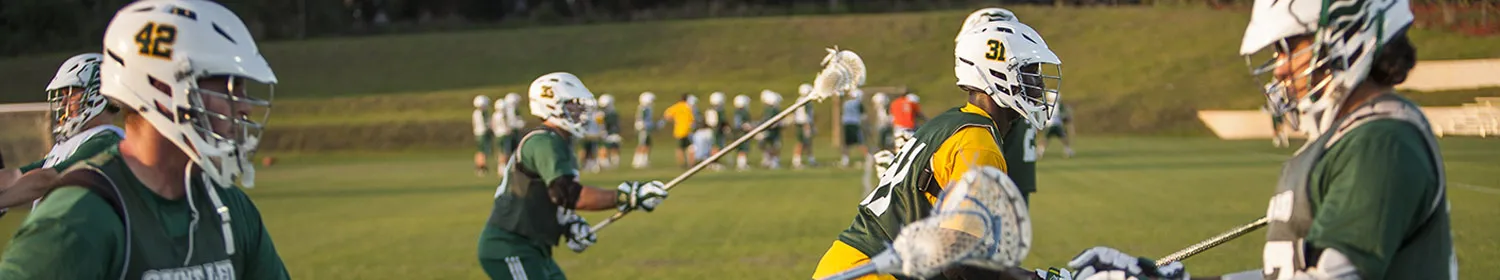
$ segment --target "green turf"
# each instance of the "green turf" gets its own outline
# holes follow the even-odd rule
[[[302,279],[467,279],[484,278],[476,260],[476,238],[488,214],[496,177],[476,178],[469,167],[467,150],[399,153],[284,154],[279,165],[261,170],[258,188],[249,190],[293,275]],[[1262,215],[1281,161],[1293,150],[1271,148],[1267,141],[1226,141],[1198,138],[1080,138],[1077,158],[1063,159],[1055,152],[1044,157],[1040,169],[1040,192],[1033,197],[1035,244],[1025,266],[1059,266],[1080,250],[1097,245],[1107,245],[1156,258]],[[856,171],[826,168],[804,171],[707,172],[687,182],[656,213],[636,213],[600,233],[598,245],[579,255],[560,247],[556,252],[560,264],[574,279],[805,279],[837,233],[847,226],[860,196]],[[1486,279],[1500,272],[1492,263],[1500,261],[1500,225],[1493,222],[1500,213],[1500,184],[1493,175],[1500,170],[1500,143],[1490,139],[1444,139],[1454,230],[1463,279]],[[1260,233],[1252,234],[1185,262],[1195,276],[1259,267]],[[678,174],[674,168],[661,167],[642,171],[617,171],[585,176],[585,183],[609,186],[621,180],[665,179]],[[10,232],[24,219],[25,211],[17,211],[0,221],[0,231]],[[659,147],[655,154],[658,165],[669,165],[670,151]],[[821,149],[825,163],[832,160],[832,149]],[[586,215],[591,221],[601,220],[606,213]]]

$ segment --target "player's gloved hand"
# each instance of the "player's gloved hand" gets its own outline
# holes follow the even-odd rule
[[[896,156],[894,152],[887,150],[882,150],[875,153],[871,156],[875,165],[876,170],[876,174],[882,174],[895,162]]]
[[[1038,278],[1038,279],[1053,280],[1072,280],[1077,279],[1073,273],[1064,268],[1052,267],[1046,270],[1040,269],[1036,269],[1035,272]]]
[[[1131,256],[1116,249],[1102,246],[1088,249],[1076,256],[1067,265],[1076,270],[1075,279],[1086,280],[1185,280],[1190,277],[1181,262],[1173,262],[1165,266],[1157,267],[1152,259]]]
[[[574,251],[580,253],[595,243],[597,239],[588,222],[573,210],[559,207],[558,212],[558,222],[565,228],[564,235],[568,248]]]
[[[617,207],[619,211],[624,212],[640,209],[649,212],[653,211],[668,195],[663,183],[659,181],[644,182],[634,181],[621,183],[618,187],[617,202]]]

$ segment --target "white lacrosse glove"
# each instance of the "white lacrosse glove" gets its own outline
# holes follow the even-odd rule
[[[1072,280],[1077,279],[1073,273],[1064,268],[1052,267],[1046,270],[1040,269],[1035,269],[1035,273],[1036,273],[1038,277],[1037,279],[1051,280]]]
[[[566,239],[566,246],[574,252],[580,253],[597,242],[597,238],[589,224],[584,218],[576,214],[574,210],[559,207],[558,212],[558,223],[564,227],[564,236]]]
[[[1086,280],[1186,280],[1190,277],[1181,262],[1173,262],[1165,266],[1157,267],[1152,259],[1131,256],[1116,249],[1102,246],[1088,249],[1082,252],[1069,262],[1068,266],[1077,270],[1075,279]]]
[[[644,182],[632,181],[623,183],[618,186],[617,203],[618,210],[622,212],[628,212],[636,209],[640,209],[649,212],[653,211],[668,195],[663,183],[659,181]]]

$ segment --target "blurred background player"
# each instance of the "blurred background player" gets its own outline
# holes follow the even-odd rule
[[[852,225],[841,233],[822,258],[813,275],[819,278],[869,262],[869,257],[883,251],[903,226],[928,215],[937,196],[947,184],[974,166],[988,166],[1007,171],[1007,163],[1000,146],[1014,120],[1023,119],[1039,126],[1040,120],[1035,117],[1044,108],[1041,103],[1042,94],[1031,89],[1044,87],[1038,77],[1042,64],[1057,65],[1061,63],[1047,47],[1034,39],[1041,37],[1028,26],[1016,21],[991,21],[965,31],[957,41],[955,49],[955,67],[956,85],[967,94],[968,104],[947,111],[920,126],[909,143],[902,145],[896,157],[906,159],[886,169],[879,186],[860,203]],[[965,266],[958,266],[943,273],[941,279],[997,279],[1000,272],[983,270]],[[889,275],[878,275],[862,279],[895,279]],[[1000,80],[1000,74],[1011,78]]]
[[[51,183],[59,174],[79,161],[85,160],[116,145],[124,135],[124,131],[112,124],[118,109],[110,104],[105,96],[99,93],[100,85],[100,69],[102,57],[99,53],[87,53],[71,57],[60,66],[52,80],[46,87],[51,114],[51,132],[55,144],[44,158],[30,164],[13,169],[0,169],[0,207],[10,207],[39,198],[52,188]],[[1,215],[8,208],[0,208]]]
[[[589,106],[584,122],[584,133],[577,138],[580,146],[578,158],[583,160],[583,170],[594,173],[602,171],[603,167],[598,155],[600,145],[604,139],[605,135],[603,124],[603,116],[597,106],[597,103],[592,101],[585,105]]]
[[[739,131],[732,136],[736,138],[742,137],[754,128],[752,117],[748,106],[751,102],[751,98],[742,94],[736,96],[733,101],[733,105],[735,108],[732,123],[734,131]],[[736,170],[749,170],[748,154],[752,145],[748,143],[743,143],[737,147],[736,158]]]
[[[122,7],[104,30],[100,93],[124,110],[125,137],[119,144],[69,168],[58,183],[63,186],[51,191],[24,221],[6,249],[0,279],[160,279],[206,275],[237,279],[286,279],[290,278],[254,203],[238,186],[253,187],[255,165],[250,161],[258,146],[265,114],[257,114],[270,106],[270,87],[278,81],[243,22],[234,13],[213,1],[138,1]],[[143,42],[171,42],[170,49],[142,48]],[[245,90],[253,83],[264,91]]]
[[[1072,122],[1071,109],[1064,103],[1056,101],[1055,97],[1049,95],[1048,99],[1055,103],[1057,107],[1054,114],[1048,119],[1045,130],[1045,139],[1038,141],[1036,152],[1038,158],[1045,154],[1046,147],[1053,138],[1060,138],[1064,146],[1065,157],[1071,158],[1074,154],[1074,150],[1071,149],[1072,135]]]
[[[504,113],[507,123],[504,124],[510,132],[496,138],[501,153],[507,155],[506,159],[508,159],[508,155],[512,154],[521,136],[521,131],[525,129],[526,121],[519,115],[522,99],[520,95],[516,93],[508,93],[504,98],[505,108]]]
[[[723,92],[712,92],[709,97],[709,102],[711,107],[703,111],[703,122],[707,128],[711,129],[714,138],[711,152],[717,153],[724,148],[727,143],[732,129],[729,119],[730,117],[725,106],[726,97]],[[711,167],[717,170],[723,168],[723,165],[716,161]]]
[[[699,162],[708,158],[715,149],[715,145],[714,130],[706,124],[700,123],[697,129],[690,137],[691,143],[689,149],[691,153],[689,156],[693,162]],[[709,165],[712,170],[718,170],[723,167],[719,165]]]
[[[1402,0],[1256,0],[1240,48],[1241,56],[1267,59],[1263,64],[1252,65],[1251,74],[1272,80],[1265,94],[1274,111],[1287,113],[1292,125],[1309,134],[1309,141],[1286,162],[1267,210],[1266,238],[1258,268],[1207,279],[1460,279],[1447,198],[1444,160],[1429,122],[1419,106],[1395,92],[1394,87],[1404,82],[1417,61],[1417,52],[1405,33],[1414,21],[1410,2]],[[1112,248],[1098,247],[1080,253],[1068,266],[1080,269],[1080,278],[1187,279],[1188,274],[1180,261],[1158,268],[1149,260],[1121,262],[1139,259]]]
[[[622,143],[622,139],[620,135],[621,128],[619,122],[619,117],[614,105],[614,97],[609,94],[604,94],[599,99],[600,114],[602,115],[603,126],[606,134],[604,138],[602,150],[599,154],[601,163],[607,168],[613,168],[618,166],[619,158],[619,151]]]
[[[772,125],[762,132],[762,149],[763,153],[762,166],[771,169],[779,169],[779,154],[781,146],[781,127],[786,122],[781,122]],[[779,105],[781,98],[781,94],[768,90],[763,90],[761,94],[761,101],[765,104],[760,121],[758,123],[770,122],[772,117],[781,112]]]
[[[508,111],[508,102],[502,98],[494,101],[493,110],[490,114],[489,131],[495,135],[493,143],[497,174],[499,176],[503,176],[503,166],[509,162],[509,157],[512,147],[510,144],[512,136],[511,120]]]
[[[488,158],[491,154],[494,141],[494,137],[495,133],[491,131],[490,122],[490,104],[490,100],[487,96],[479,95],[474,98],[473,105],[476,107],[472,113],[472,122],[477,148],[474,157],[474,162],[477,176],[483,177],[488,171]]]
[[[655,130],[658,124],[653,118],[653,104],[656,96],[650,92],[643,92],[638,98],[639,103],[636,115],[635,127],[638,140],[632,162],[634,168],[639,169],[649,167],[649,156],[651,148],[651,132]]]
[[[892,124],[893,126],[893,120],[889,110],[891,101],[886,93],[877,93],[870,98],[875,108],[875,115],[874,124],[877,133],[876,150],[893,150],[895,147],[892,141],[893,137]]]
[[[814,106],[804,105],[803,107],[799,107],[793,116],[793,121],[794,127],[797,132],[797,142],[794,146],[794,151],[792,163],[794,169],[800,169],[804,168],[803,161],[804,157],[806,158],[807,166],[816,166],[816,161],[813,155],[812,143],[816,130],[814,120]],[[812,90],[812,85],[804,83],[800,85],[798,90],[800,95],[808,95]]]
[[[844,100],[841,119],[843,143],[841,151],[840,167],[850,167],[849,149],[853,148],[858,148],[862,156],[868,160],[869,151],[863,140],[863,130],[861,129],[865,115],[865,108],[862,102],[863,91],[856,89],[849,92],[849,100]]]
[[[553,259],[552,249],[564,238],[567,247],[576,252],[582,252],[597,241],[586,220],[575,211],[636,210],[652,211],[668,196],[660,181],[642,182],[623,182],[616,191],[579,184],[578,161],[574,156],[572,139],[584,133],[584,126],[594,96],[575,75],[563,72],[545,74],[532,82],[528,93],[531,114],[541,118],[541,126],[524,134],[514,156],[518,158],[497,189],[491,213],[481,234],[478,246],[478,258],[484,271],[491,279],[566,279],[564,273]]]
[[[914,93],[909,93],[891,101],[890,110],[893,120],[893,141],[896,147],[900,148],[903,139],[909,139],[916,130],[919,125],[926,120],[925,115],[921,112],[919,104],[919,97]]]
[[[696,103],[696,97],[690,94],[683,94],[680,100],[667,108],[663,113],[663,121],[671,123],[674,140],[676,140],[675,151],[679,166],[686,168],[693,165],[694,161],[688,149],[692,141],[690,137],[694,130],[695,125],[697,121],[694,106]]]

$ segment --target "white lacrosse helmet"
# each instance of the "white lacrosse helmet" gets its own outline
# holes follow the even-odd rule
[[[1367,78],[1383,46],[1406,30],[1415,19],[1408,0],[1258,0],[1254,2],[1251,19],[1241,43],[1240,53],[1249,62],[1257,53],[1291,49],[1289,38],[1311,34],[1313,42],[1311,47],[1290,56],[1312,55],[1311,63],[1306,71],[1297,72],[1293,81],[1305,79],[1309,82],[1307,94],[1296,100],[1291,100],[1297,96],[1289,92],[1266,94],[1273,112],[1284,112],[1292,116],[1287,120],[1295,128],[1316,135],[1333,125],[1336,107],[1342,104],[1350,92]],[[1266,62],[1251,70],[1253,75],[1270,76],[1267,89],[1286,91],[1295,90],[1290,81],[1282,81],[1270,74],[1285,60],[1270,55]],[[1326,73],[1328,77],[1317,82],[1315,73]]]
[[[799,95],[806,95],[812,92],[814,87],[810,84],[805,83],[800,85],[799,85],[798,89]]]
[[[508,104],[503,99],[501,100],[497,100],[497,101],[493,103],[493,106],[495,114],[501,114]]]
[[[585,124],[589,117],[590,108],[595,104],[593,95],[575,75],[565,72],[554,72],[542,76],[533,81],[530,86],[528,95],[531,114],[542,118],[543,120],[567,131],[575,137],[583,136],[586,132]]]
[[[1060,60],[1048,47],[1037,32],[1023,23],[1012,21],[996,21],[979,25],[961,35],[955,49],[955,74],[958,80],[956,85],[967,90],[983,91],[998,105],[1015,110],[1034,127],[1040,127],[1053,113],[1056,104],[1045,101],[1046,93],[1060,93]],[[1050,69],[1051,75],[1043,73]]]
[[[854,90],[849,91],[849,97],[857,100],[863,97],[863,91],[858,89],[854,89]]]
[[[761,100],[764,104],[771,105],[777,105],[781,100],[780,94],[770,90],[763,90],[761,93]]]
[[[871,97],[871,101],[875,104],[883,106],[889,104],[889,98],[886,94],[882,92],[883,93],[877,93]]]
[[[960,29],[958,34],[955,38],[955,43],[964,34],[973,28],[990,22],[1001,21],[1020,21],[1012,12],[1006,9],[990,7],[992,8],[983,8],[975,11],[966,17]]]
[[[57,143],[85,130],[84,125],[107,109],[108,103],[106,98],[99,93],[100,87],[100,67],[102,55],[98,53],[87,53],[74,56],[64,62],[46,88],[51,114],[52,135]]]
[[[722,92],[714,92],[709,95],[709,101],[710,105],[715,106],[720,106],[724,104],[725,98],[725,94]]]
[[[119,103],[120,107],[137,112],[165,137],[190,157],[211,181],[221,187],[230,188],[236,181],[246,187],[253,187],[254,169],[251,158],[256,150],[277,78],[257,47],[255,40],[239,17],[220,4],[209,1],[163,0],[134,2],[121,9],[110,22],[104,34],[105,57],[102,67],[101,93]],[[226,79],[229,92],[218,92],[201,88],[200,79]],[[263,98],[250,96],[258,93],[243,89],[245,80],[267,85]],[[262,114],[260,122],[253,120],[249,115],[257,110]],[[223,108],[212,108],[224,102]]]
[[[598,98],[599,108],[609,108],[613,107],[614,103],[614,97],[610,94],[603,94]]]
[[[654,93],[650,92],[643,92],[638,98],[641,106],[646,106],[650,105],[654,103],[655,97]]]
[[[734,98],[733,102],[733,106],[737,108],[744,108],[748,106],[751,100],[748,96],[741,94],[743,95],[738,95]]]
[[[480,95],[474,98],[473,102],[475,109],[483,109],[489,107],[490,100],[488,96]]]
[[[514,108],[518,107],[518,105],[522,98],[519,94],[515,93],[508,93],[504,98],[504,102],[507,103],[507,106]]]
[[[905,94],[905,98],[909,101],[913,103],[919,103],[920,99],[919,96],[913,93]]]
[[[697,102],[697,99],[695,95],[688,94],[685,101],[690,107],[695,106],[696,106]]]

